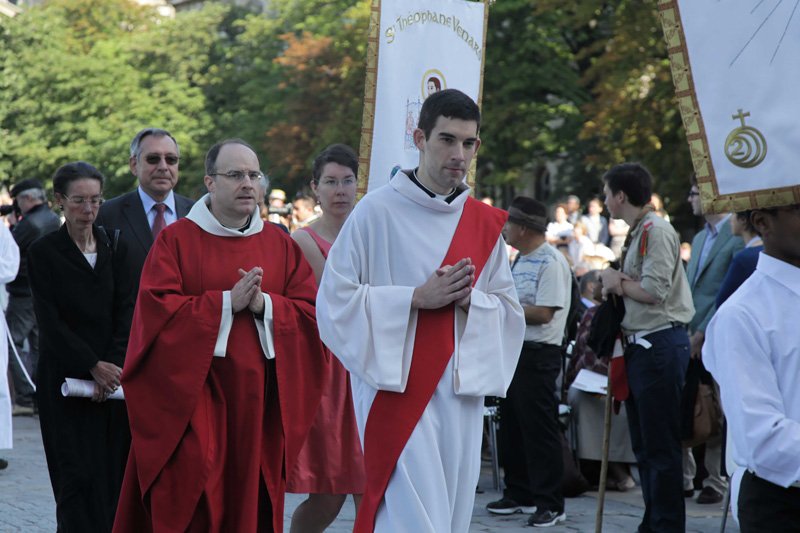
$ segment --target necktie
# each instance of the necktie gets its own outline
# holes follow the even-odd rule
[[[164,203],[158,203],[154,205],[153,209],[155,209],[156,213],[152,227],[152,235],[155,240],[160,231],[166,227],[166,222],[164,214],[167,207]]]

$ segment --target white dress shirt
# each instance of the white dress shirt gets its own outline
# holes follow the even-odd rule
[[[800,269],[761,252],[755,273],[719,308],[707,329],[702,361],[720,385],[722,403],[734,445],[734,461],[761,478],[786,488],[800,480],[800,387],[797,380],[800,375],[800,330],[796,313],[800,306]]]

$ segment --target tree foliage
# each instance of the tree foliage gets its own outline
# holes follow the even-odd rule
[[[118,14],[118,21],[127,20],[126,24],[107,24],[105,34],[100,33],[100,26],[83,38],[93,18],[82,18],[77,10],[65,9],[63,5],[75,7],[71,2],[55,2],[42,8],[34,8],[13,19],[3,20],[0,38],[0,93],[0,173],[10,181],[30,177],[46,179],[62,164],[76,160],[85,160],[97,166],[109,179],[106,189],[111,195],[131,188],[134,180],[128,169],[128,143],[137,130],[150,125],[162,125],[178,132],[184,152],[190,155],[198,149],[193,132],[208,128],[201,91],[184,76],[166,71],[154,72],[139,68],[140,54],[132,45],[149,23],[138,7],[119,1],[92,4],[113,4],[115,8],[101,11]],[[153,25],[154,31],[168,31],[168,25]],[[131,17],[126,19],[124,8],[130,8]]]
[[[565,66],[575,70],[579,85],[588,97],[579,103],[581,125],[577,136],[573,141],[570,158],[576,171],[561,181],[556,191],[565,192],[598,190],[598,177],[612,165],[625,161],[640,161],[650,169],[655,178],[655,190],[664,196],[668,209],[678,214],[679,225],[685,226],[693,224],[689,217],[682,219],[681,214],[690,212],[685,201],[691,161],[674,93],[665,43],[654,0],[618,0],[611,2],[600,0],[586,0],[575,3],[566,3],[555,0],[528,2],[538,18],[544,17],[554,24],[562,42],[569,46],[571,58]]]
[[[358,146],[361,125],[366,45],[370,0],[272,0],[262,9],[214,2],[167,19],[128,0],[51,0],[12,19],[0,19],[0,180],[13,181],[26,177],[48,178],[59,164],[82,158],[95,164],[109,177],[108,195],[130,189],[135,181],[127,169],[129,139],[143,126],[162,126],[173,132],[181,143],[181,190],[195,197],[200,191],[204,149],[224,137],[241,137],[256,146],[264,168],[277,184],[291,193],[305,185],[311,158],[327,144],[338,141]],[[581,0],[499,0],[491,6],[486,50],[479,183],[532,194],[548,202],[573,191],[585,198],[601,189],[599,177],[610,165],[627,160],[641,160],[657,176],[656,189],[664,195],[672,212],[684,209],[685,178],[691,166],[672,86],[655,0]]]

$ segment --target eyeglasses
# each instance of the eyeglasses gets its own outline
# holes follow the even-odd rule
[[[334,178],[322,178],[319,183],[328,186],[334,187],[338,187],[340,184],[345,187],[352,186],[356,184],[356,179],[353,177],[347,177],[341,180],[338,180]]]
[[[691,191],[688,193],[688,197],[691,198],[695,196],[699,196],[701,194],[697,191]]]
[[[214,173],[214,175],[219,175],[224,176],[229,179],[236,182],[241,182],[247,177],[254,183],[266,178],[264,174],[260,171],[245,171],[233,170],[226,173]]]
[[[153,165],[157,164],[161,161],[162,157],[167,164],[171,166],[177,165],[179,161],[178,157],[174,155],[165,155],[163,156],[159,154],[147,154],[144,159],[149,164]]]
[[[77,206],[81,206],[87,203],[94,207],[101,205],[104,201],[104,198],[97,196],[88,198],[80,196],[74,196],[70,197],[65,195],[61,195],[65,198],[72,204]]]

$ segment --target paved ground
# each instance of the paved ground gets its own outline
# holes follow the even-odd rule
[[[0,532],[55,532],[55,508],[43,453],[37,417],[14,417],[14,449],[0,451],[0,456],[10,460],[9,469],[0,472]],[[521,515],[499,518],[488,515],[485,505],[499,496],[492,488],[489,470],[485,468],[480,487],[484,492],[477,495],[470,533],[503,531],[509,533],[534,531],[525,526],[525,517]],[[608,493],[604,513],[603,531],[609,533],[631,532],[636,530],[643,510],[640,491],[635,490],[625,493]],[[597,502],[596,493],[590,493],[581,497],[567,500],[567,521],[549,530],[555,532],[594,532]],[[687,501],[687,533],[717,533],[720,527],[722,510],[720,505],[703,506]],[[339,518],[328,531],[338,533],[351,532],[354,516],[352,500],[348,500]],[[287,521],[296,506],[303,500],[303,496],[287,495],[286,508]],[[729,519],[726,531],[732,533],[740,532],[734,522]]]

